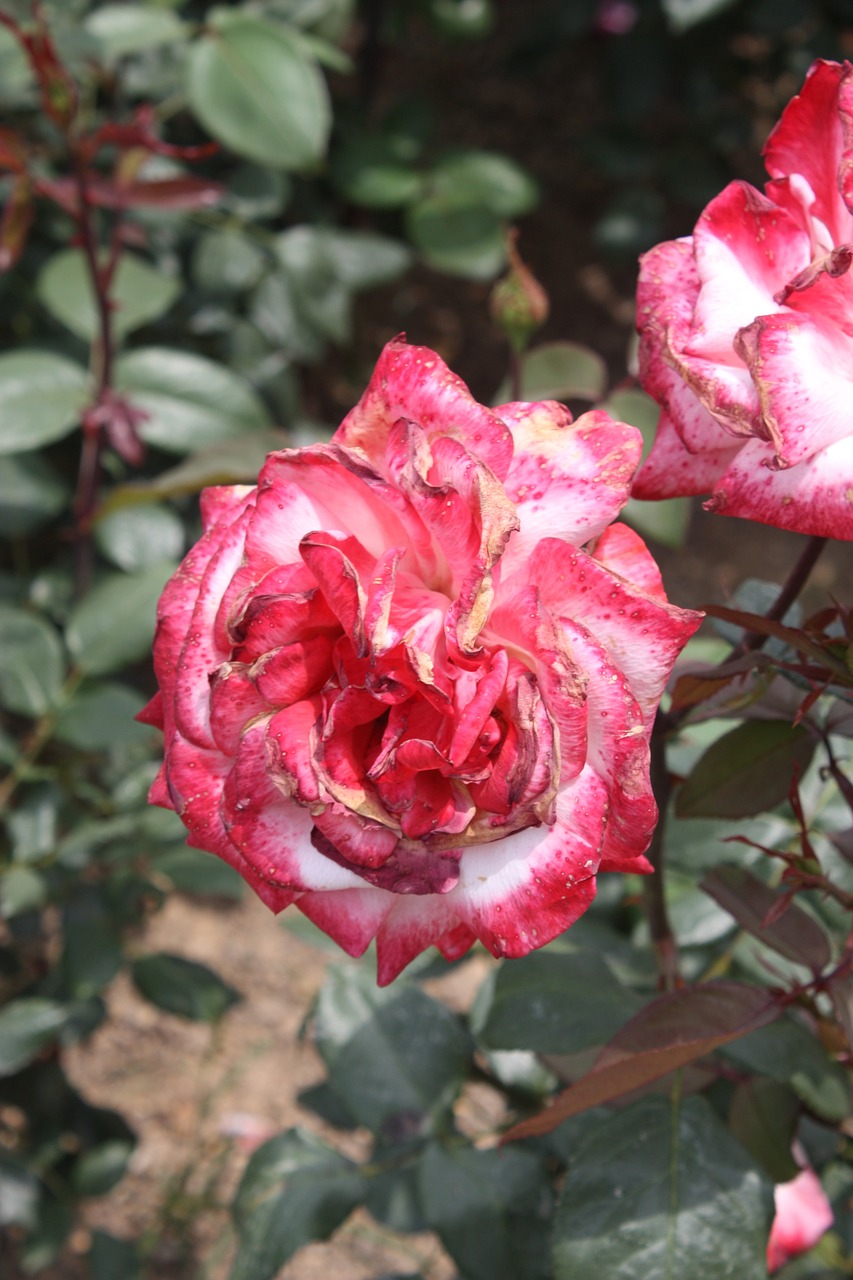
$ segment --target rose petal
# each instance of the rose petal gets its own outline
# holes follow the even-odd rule
[[[642,439],[636,428],[613,421],[604,411],[590,411],[573,423],[566,407],[549,402],[529,405],[517,404],[503,405],[497,411],[512,429],[516,449],[506,484],[506,492],[515,504],[522,527],[512,536],[501,566],[504,575],[522,564],[541,538],[558,537],[578,546],[596,536],[616,517],[629,497],[631,480],[640,460]]]
[[[512,454],[512,439],[500,419],[475,401],[463,381],[430,349],[407,345],[403,335],[386,344],[362,399],[346,417],[333,438],[334,442],[359,450],[384,474],[386,442],[394,425],[403,418],[419,425],[430,440],[441,435],[452,435],[501,479],[505,477]]]

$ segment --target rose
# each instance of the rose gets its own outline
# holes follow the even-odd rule
[[[812,1248],[833,1224],[834,1217],[831,1205],[815,1172],[810,1168],[804,1168],[793,1180],[775,1186],[775,1214],[767,1247],[767,1268],[772,1274],[793,1258]]]
[[[641,540],[623,525],[605,528],[624,503],[640,449],[637,431],[594,411],[575,422],[554,402],[484,409],[434,353],[396,340],[385,349],[365,394],[329,443],[270,454],[255,487],[217,487],[202,494],[203,535],[167,586],[159,606],[154,665],[161,688],[144,715],[165,730],[165,761],[150,798],[180,813],[192,845],[214,852],[236,867],[276,911],[292,902],[351,954],[360,954],[376,935],[380,982],[386,982],[433,942],[450,958],[463,954],[477,937],[496,955],[522,956],[567,928],[591,902],[598,870],[639,869],[657,817],[648,775],[648,733],[668,671],[700,616],[668,606],[657,569]]]
[[[814,535],[853,539],[853,420],[849,408],[853,391],[853,274],[853,66],[818,61],[811,69],[802,93],[788,105],[763,152],[771,178],[763,195],[745,182],[733,182],[703,211],[692,237],[659,245],[643,258],[638,293],[641,382],[663,407],[654,446],[633,487],[638,498],[711,493],[708,509]]]

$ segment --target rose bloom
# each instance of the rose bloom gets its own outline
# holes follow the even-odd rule
[[[638,475],[633,494],[644,500],[711,492],[708,509],[808,534],[853,540],[853,275],[853,66],[819,61],[813,65],[801,94],[790,102],[763,151],[770,176],[764,195],[743,181],[733,182],[704,209],[692,237],[659,245],[643,257],[638,296],[641,382],[663,407],[653,450]]]
[[[379,980],[385,984],[429,944],[457,958],[479,938],[495,956],[520,956],[548,942],[578,918],[592,900],[598,870],[641,870],[657,814],[649,783],[647,737],[673,660],[701,617],[667,604],[658,570],[640,538],[623,525],[608,526],[626,500],[641,446],[637,431],[595,411],[576,421],[556,402],[483,408],[435,354],[397,339],[386,347],[364,395],[329,443],[271,453],[255,486],[214,487],[201,495],[204,531],[160,599],[154,657],[160,689],[143,717],[165,731],[165,761],[149,798],[181,815],[193,846],[214,852],[236,867],[273,910],[294,904],[350,954],[359,955],[376,936]]]
[[[775,1272],[793,1258],[812,1248],[833,1224],[834,1216],[830,1203],[816,1174],[811,1168],[806,1168],[788,1183],[778,1184],[775,1189],[775,1214],[767,1247],[767,1267],[769,1272]]]

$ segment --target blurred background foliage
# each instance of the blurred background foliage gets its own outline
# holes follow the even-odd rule
[[[360,393],[381,344],[399,330],[438,349],[484,402],[509,395],[507,342],[489,321],[488,292],[506,265],[506,229],[518,226],[520,251],[550,295],[550,317],[519,370],[525,396],[554,395],[581,409],[599,401],[651,433],[655,416],[630,379],[635,257],[664,237],[688,233],[703,205],[733,176],[763,181],[757,150],[813,58],[853,52],[853,0],[396,0],[236,0],[232,4],[44,0],[42,14],[70,80],[55,72],[49,104],[11,23],[33,33],[30,3],[0,0],[0,202],[0,350],[0,749],[4,844],[0,868],[0,1264],[10,1276],[40,1274],[64,1253],[82,1200],[107,1193],[123,1175],[136,1138],[122,1115],[89,1105],[63,1075],[63,1048],[92,1034],[106,1016],[105,989],[123,968],[146,999],[174,1014],[216,1024],[240,996],[211,970],[169,954],[140,954],[139,928],[171,891],[235,897],[241,884],[224,864],[186,848],[179,820],[144,803],[157,763],[158,735],[133,720],[151,689],[148,657],[157,594],[198,532],[195,495],[205,484],[253,479],[267,450],[327,436]],[[437,1144],[450,1125],[448,1106],[469,1073],[484,1071],[509,1100],[538,1099],[557,1083],[529,1051],[552,1043],[533,1026],[522,1045],[496,1028],[506,972],[465,1029],[413,984],[387,997],[354,976],[333,978],[318,1007],[318,1044],[332,1075],[332,1092],[314,1101],[342,1124],[366,1124],[389,1168],[410,1162],[402,1192],[373,1179],[369,1205],[376,1218],[404,1231],[433,1225],[464,1276],[536,1278],[548,1270],[542,1242],[566,1156],[557,1139],[508,1155]],[[305,1240],[328,1233],[366,1193],[361,1174],[313,1139],[285,1134],[251,1164],[233,1214],[244,1248],[234,1280],[265,1280]],[[388,1130],[367,1086],[382,1067],[371,1059],[352,1076],[340,1053],[366,1024],[404,1047],[428,1018],[437,1024],[423,1096],[406,1102],[406,1079],[388,1090],[396,1113],[423,1112],[416,1134]],[[132,1280],[153,1250],[97,1232],[79,1266],[95,1280]],[[632,512],[643,531],[673,546],[684,537],[689,508],[680,502]],[[636,922],[618,889],[601,897],[612,956]],[[111,123],[137,129],[105,136],[85,174],[87,207],[81,213],[75,146]],[[709,924],[685,878],[683,911],[702,946],[726,944],[727,928]],[[113,254],[106,321],[80,234],[86,217],[100,262]],[[81,420],[102,410],[89,433],[98,443],[88,489],[80,478]],[[286,1215],[289,1176],[312,1171],[299,1215]],[[561,952],[551,957],[562,989],[588,981],[580,970]],[[543,979],[533,959],[515,971],[527,1006]],[[274,1184],[282,1197],[274,1218],[252,1196]],[[651,983],[629,961],[622,992]],[[813,1070],[830,1094],[835,1080],[825,1054]],[[350,1008],[333,984],[365,986]],[[480,1257],[484,1228],[503,1244]],[[465,1214],[443,1188],[464,1187]],[[104,323],[109,323],[109,377],[104,379]],[[764,1204],[767,1184],[753,1180],[751,1194]]]

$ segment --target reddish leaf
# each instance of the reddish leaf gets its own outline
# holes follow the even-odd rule
[[[648,1084],[734,1040],[775,1020],[782,1012],[784,1002],[761,987],[721,981],[690,987],[662,996],[645,1007],[604,1047],[592,1070],[565,1091],[542,1113],[511,1128],[504,1136],[504,1141],[546,1134],[569,1117],[605,1103]]]
[[[705,605],[702,610],[709,615],[743,628],[749,633],[755,633],[779,639],[799,652],[809,655],[826,668],[830,670],[847,684],[851,683],[851,674],[843,662],[821,644],[810,638],[801,630],[786,626],[780,622],[758,615],[717,605]]]
[[[33,218],[34,208],[32,185],[28,177],[24,175],[16,180],[0,221],[0,272],[8,271],[18,260],[22,254]]]
[[[94,178],[87,181],[87,193],[90,204],[100,207],[114,209],[125,209],[135,207],[153,207],[167,209],[187,209],[208,207],[218,202],[222,195],[223,187],[209,180],[188,176],[174,178],[118,183],[108,179]],[[64,178],[55,180],[40,180],[37,185],[39,193],[51,199],[72,216],[79,212],[79,196],[76,181]]]
[[[779,894],[744,868],[724,866],[712,870],[702,881],[700,887],[733,916],[739,924],[769,947],[796,963],[805,965],[817,972],[821,971],[831,960],[830,944],[823,930],[808,914],[789,900],[790,894]]]
[[[727,687],[735,677],[731,675],[685,674],[678,679],[672,693],[671,711],[678,712],[702,703]]]
[[[0,127],[0,168],[11,170],[15,172],[23,172],[26,167],[27,152],[24,140],[13,129]]]
[[[155,113],[151,104],[138,107],[133,121],[128,123],[105,123],[85,141],[89,156],[94,156],[102,147],[113,146],[121,150],[140,147],[150,152],[188,161],[202,160],[218,151],[218,144],[210,143],[194,146],[178,146],[167,143],[158,137],[154,131]]]
[[[39,87],[44,111],[60,129],[66,129],[76,116],[79,99],[76,84],[60,59],[42,14],[40,4],[33,0],[32,9],[36,24],[35,31],[26,31],[10,16],[0,11],[0,23],[12,32],[25,52]]]
[[[718,739],[706,750],[677,794],[675,807],[678,817],[716,817],[743,818],[774,808],[788,797],[790,780],[795,773],[801,775],[809,763],[817,742],[803,727],[794,728],[785,720],[762,720],[743,723]]]

